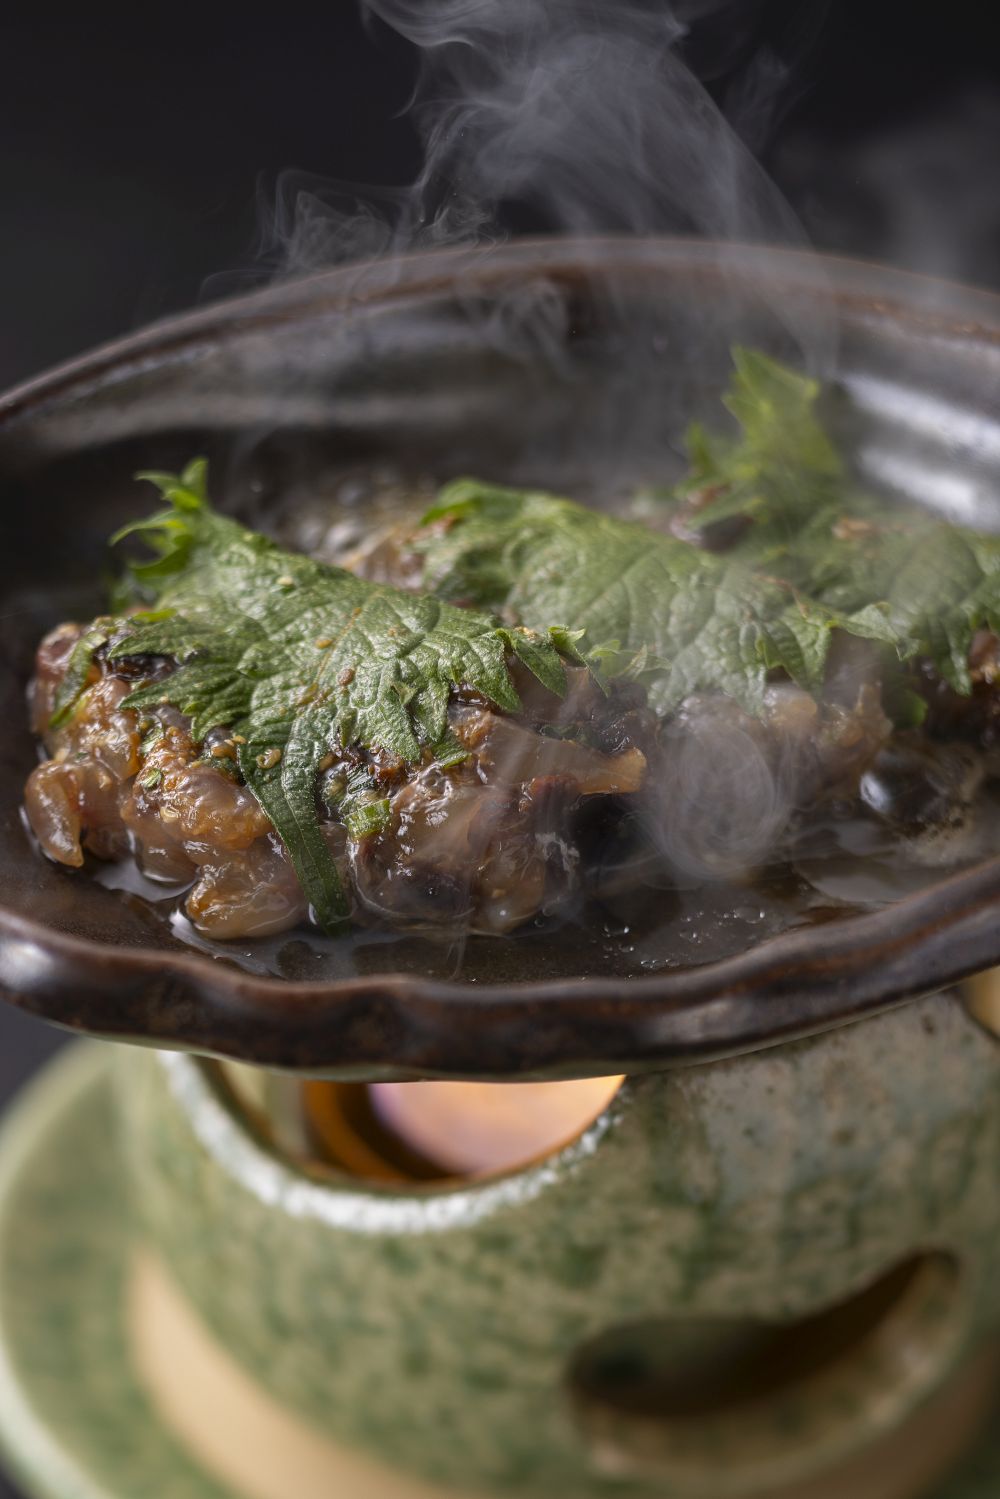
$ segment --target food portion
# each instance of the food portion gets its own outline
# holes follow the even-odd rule
[[[655,723],[627,683],[605,693],[562,634],[507,627],[486,615],[368,581],[284,551],[211,510],[204,491],[204,465],[195,465],[181,480],[159,479],[171,508],[136,527],[157,556],[132,572],[138,599],[129,611],[53,631],[39,650],[31,707],[49,757],[30,777],[25,797],[28,819],[47,855],[79,868],[86,850],[106,859],[132,852],[145,875],[193,883],[186,911],[201,932],[214,937],[265,935],[312,916],[330,930],[354,913],[438,922],[461,919],[477,929],[504,931],[557,899],[578,880],[575,816],[586,802],[637,792],[647,765],[636,737],[655,734]]]
[[[153,555],[130,566],[112,614],[54,629],[39,646],[30,711],[46,757],[26,783],[25,814],[44,854],[65,867],[132,858],[146,878],[179,888],[187,920],[206,939],[262,938],[310,921],[330,934],[351,926],[503,935],[540,920],[569,920],[638,892],[753,878],[781,864],[902,845],[914,861],[956,862],[976,851],[960,834],[982,789],[1000,770],[1000,541],[858,493],[815,416],[816,384],[758,354],[737,350],[730,436],[689,433],[690,472],[679,486],[645,495],[630,515],[608,514],[558,497],[464,480],[448,485],[431,508],[393,518],[333,561],[287,549],[218,513],[208,499],[206,464],[197,460],[180,476],[153,474],[167,508],[125,530]]]

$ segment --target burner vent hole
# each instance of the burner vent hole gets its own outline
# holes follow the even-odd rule
[[[745,1472],[751,1493],[765,1475],[777,1485],[808,1469],[811,1450],[819,1467],[835,1433],[867,1412],[886,1413],[913,1404],[931,1392],[963,1335],[957,1266],[947,1255],[929,1254],[909,1259],[851,1298],[797,1322],[773,1323],[749,1319],[651,1320],[622,1325],[597,1334],[577,1351],[567,1372],[570,1397],[599,1467],[624,1475],[647,1468],[681,1478],[685,1472],[715,1474],[712,1499],[730,1491],[719,1487],[719,1474]]]
[[[1000,968],[995,967],[972,977],[964,982],[961,988],[962,997],[969,1012],[981,1025],[995,1037],[1000,1038]]]

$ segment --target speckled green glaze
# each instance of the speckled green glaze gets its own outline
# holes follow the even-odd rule
[[[233,1499],[192,1461],[159,1421],[129,1366],[124,1287],[133,1240],[114,1135],[109,1073],[112,1048],[88,1044],[75,1047],[35,1082],[0,1128],[0,1453],[28,1493],[51,1499]]]
[[[123,1193],[108,1084],[111,1048],[82,1045],[50,1068],[25,1094],[0,1128],[0,1459],[13,1467],[26,1492],[41,1499],[236,1499],[192,1461],[161,1423],[130,1369],[124,1311],[125,1287],[134,1241]],[[995,1499],[1000,1490],[1000,1418],[987,1439],[935,1499]],[[136,1053],[126,1053],[120,1066],[131,1067]]]
[[[513,1492],[721,1499],[772,1493],[782,1484],[819,1474],[914,1413],[1000,1323],[1000,1048],[951,996],[939,996],[824,1036],[710,1066],[629,1080],[605,1115],[576,1144],[539,1166],[490,1183],[404,1193],[311,1179],[261,1148],[221,1102],[201,1062],[182,1055],[128,1052],[117,1068],[123,1135],[141,1218],[187,1294],[220,1339],[278,1398],[329,1432],[435,1481]],[[567,1369],[582,1343],[614,1326],[668,1318],[694,1358],[720,1338],[719,1319],[794,1320],[852,1295],[906,1257],[923,1250],[953,1255],[961,1270],[956,1288],[931,1279],[911,1297],[906,1336],[761,1403],[750,1414],[660,1428],[580,1409],[568,1393]]]

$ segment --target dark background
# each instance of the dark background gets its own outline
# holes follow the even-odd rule
[[[365,32],[352,0],[253,9],[214,1],[188,20],[178,7],[10,7],[0,26],[0,389],[104,339],[198,300],[207,280],[247,264],[258,219],[258,181],[264,202],[282,168],[371,184],[407,181],[419,167],[420,149],[404,109],[414,77],[413,51],[379,25]],[[692,51],[712,71],[712,89],[725,101],[738,74],[718,60],[736,34],[746,37],[739,56],[769,46],[798,58],[764,145],[764,161],[794,204],[816,245],[1000,286],[1000,51],[993,6],[984,0],[942,6],[891,0],[832,0],[820,30],[807,1],[729,0]],[[0,1011],[0,1102],[59,1043],[56,1034],[11,1010]],[[0,1477],[0,1499],[13,1494]]]

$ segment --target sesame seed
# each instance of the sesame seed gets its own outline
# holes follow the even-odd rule
[[[294,586],[294,578],[287,574],[277,578],[278,585],[282,587],[290,587]]]
[[[314,644],[317,649],[327,649],[333,645],[333,638],[328,636],[323,636],[316,639]]]

